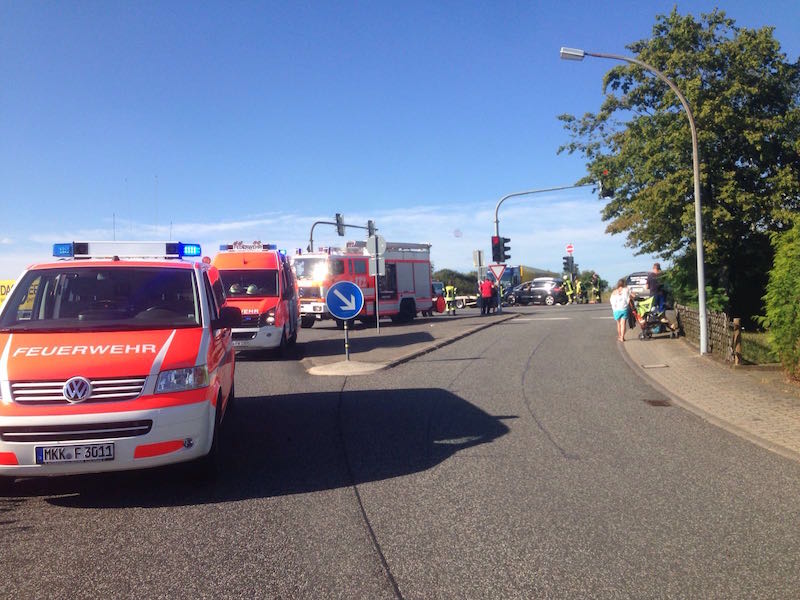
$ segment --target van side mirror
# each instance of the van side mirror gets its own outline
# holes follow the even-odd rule
[[[241,326],[242,318],[241,311],[238,307],[224,306],[220,310],[220,314],[217,320],[212,321],[212,329],[234,328]]]

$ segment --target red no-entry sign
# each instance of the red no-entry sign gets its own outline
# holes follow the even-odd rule
[[[574,248],[573,244],[570,243],[566,245],[566,252],[571,255],[572,253],[573,255]]]

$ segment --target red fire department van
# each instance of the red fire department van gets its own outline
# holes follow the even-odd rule
[[[211,263],[217,268],[226,291],[228,305],[238,307],[242,314],[241,326],[233,330],[233,342],[236,350],[252,350],[277,349],[281,354],[297,340],[300,311],[296,278],[287,257],[274,246],[256,241],[251,244],[239,242],[220,246],[220,250]]]
[[[364,307],[358,317],[361,321],[372,322],[375,318],[375,278],[369,274],[369,254],[364,241],[349,241],[345,248],[325,248],[313,253],[295,254],[292,259],[299,285],[301,321],[302,327],[312,327],[317,320],[332,319],[325,303],[326,291],[335,283],[343,280],[350,281],[359,286],[364,294]],[[378,277],[379,301],[379,317],[390,317],[395,321],[411,321],[420,311],[428,311],[433,302],[431,278],[430,245],[417,243],[387,243],[384,254],[385,266],[385,275]]]
[[[17,476],[59,475],[143,468],[196,459],[211,466],[217,452],[218,431],[226,409],[234,397],[234,354],[230,329],[241,321],[238,309],[224,306],[225,296],[216,269],[200,261],[200,245],[174,242],[74,242],[54,245],[54,254],[59,260],[31,266],[21,276],[0,309],[0,485],[9,486]]]

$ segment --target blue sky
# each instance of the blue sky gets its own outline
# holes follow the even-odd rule
[[[626,55],[625,45],[650,35],[656,16],[672,10],[698,15],[719,6],[742,27],[772,26],[790,60],[796,60],[800,49],[800,3],[795,0],[758,2],[605,1],[547,2],[22,2],[0,1],[0,279],[15,277],[27,263],[48,258],[53,242],[86,239],[171,239],[202,242],[206,254],[235,239],[269,241],[289,249],[307,246],[311,223],[343,213],[347,223],[362,225],[372,218],[388,241],[431,242],[435,267],[471,270],[473,249],[490,250],[495,204],[510,192],[572,184],[585,174],[582,158],[555,152],[568,139],[556,116],[562,113],[581,114],[599,108],[602,75],[616,63],[607,60],[561,61],[557,53],[561,45]],[[500,234],[511,238],[512,262],[559,270],[566,243],[574,243],[576,262],[609,280],[650,266],[653,259],[624,246],[624,237],[605,235],[598,197],[589,187],[507,201],[500,210]],[[330,227],[317,226],[314,244],[333,245],[342,241]],[[351,229],[347,238],[361,238],[362,230]]]

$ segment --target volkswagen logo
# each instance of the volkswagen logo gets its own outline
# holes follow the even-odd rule
[[[63,395],[68,402],[73,404],[83,402],[91,396],[92,390],[92,386],[90,381],[83,377],[77,376],[69,379],[64,385],[62,391]]]

